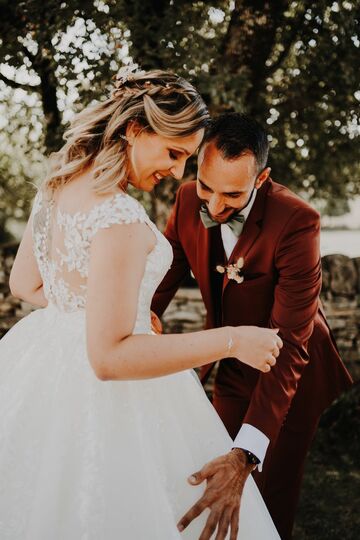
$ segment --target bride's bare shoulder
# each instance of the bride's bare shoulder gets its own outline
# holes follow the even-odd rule
[[[55,200],[58,207],[62,212],[73,214],[79,212],[87,213],[94,207],[117,195],[125,194],[120,189],[105,193],[98,193],[93,190],[92,173],[88,171],[78,175],[65,185],[57,190],[54,195]]]

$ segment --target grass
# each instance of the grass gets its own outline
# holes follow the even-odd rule
[[[294,540],[358,540],[360,536],[360,388],[359,384],[339,400],[323,415],[318,432],[307,460],[300,504],[298,510],[294,533]]]

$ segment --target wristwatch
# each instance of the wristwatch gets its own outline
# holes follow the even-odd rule
[[[248,463],[253,465],[257,465],[261,462],[260,461],[252,452],[248,451],[249,450],[242,449],[245,454],[247,458]]]

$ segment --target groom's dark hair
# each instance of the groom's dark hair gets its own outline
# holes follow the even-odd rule
[[[206,130],[204,138],[201,147],[210,142],[214,142],[215,146],[221,153],[224,159],[232,160],[240,157],[250,151],[255,157],[259,172],[265,168],[267,161],[269,150],[269,145],[266,131],[260,124],[246,114],[236,113],[226,113],[212,120]]]

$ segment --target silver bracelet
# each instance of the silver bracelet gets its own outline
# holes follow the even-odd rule
[[[231,327],[228,327],[228,332],[229,336],[227,350],[227,357],[231,357],[232,352],[232,348],[234,344],[234,343],[231,331]]]

